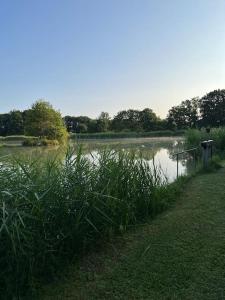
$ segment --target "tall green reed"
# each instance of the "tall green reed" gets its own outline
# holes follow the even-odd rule
[[[55,271],[62,267],[75,255],[79,255],[85,248],[90,246],[98,240],[106,238],[110,235],[126,230],[128,226],[143,221],[146,217],[153,216],[163,208],[166,202],[165,191],[167,183],[159,169],[151,168],[145,160],[138,158],[136,154],[123,151],[103,150],[90,158],[82,153],[82,149],[78,149],[75,153],[72,149],[68,149],[63,160],[59,156],[44,158],[15,157],[7,160],[0,164],[0,294],[8,297],[19,296],[34,287],[39,279],[45,281],[52,277]]]

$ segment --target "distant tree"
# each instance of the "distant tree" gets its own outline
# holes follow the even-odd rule
[[[0,115],[0,135],[4,136],[9,135],[17,135],[24,134],[24,124],[23,113],[19,111],[14,110],[9,113]]]
[[[10,115],[8,114],[1,114],[0,117],[0,134],[1,136],[5,136],[8,135],[9,125],[9,121]]]
[[[140,122],[142,127],[144,131],[149,131],[157,129],[157,124],[159,120],[159,119],[153,111],[152,109],[146,108],[140,112]]]
[[[105,132],[109,130],[110,126],[110,118],[108,113],[106,112],[102,112],[97,120],[97,131],[100,132]]]
[[[224,126],[225,124],[225,89],[221,90],[215,90],[207,94],[203,97],[201,98],[200,103],[201,123],[202,126],[213,126],[217,127],[218,126]]]
[[[98,131],[97,126],[97,120],[92,119],[92,121],[91,119],[88,125],[88,132],[91,133],[96,133]]]
[[[31,109],[27,112],[25,122],[25,134],[29,135],[41,137],[45,137],[49,139],[55,139],[62,143],[67,137],[67,131],[62,119],[61,115],[58,111],[54,110],[52,106],[47,101],[39,100],[33,104]]]
[[[78,126],[79,133],[87,133],[88,129],[87,125],[83,123],[80,123]]]
[[[127,111],[125,110],[118,112],[116,116],[115,115],[112,121],[112,129],[116,131],[121,131],[127,128],[126,120],[128,119],[127,116]]]
[[[88,130],[89,122],[90,124],[91,120],[89,117],[83,116],[74,117],[72,116],[66,116],[65,118],[64,116],[64,121],[67,128],[68,132],[72,132],[76,133],[87,132]]]
[[[198,98],[192,98],[194,99],[182,101],[180,105],[172,107],[169,111],[167,118],[168,126],[171,129],[177,128],[178,129],[185,129],[189,127],[191,128],[195,128],[196,127],[199,116],[198,114],[199,100]]]
[[[168,123],[167,119],[161,119],[159,117],[156,123],[155,128],[157,130],[165,130],[169,129]]]
[[[140,119],[140,111],[131,109],[127,110],[125,110],[118,112],[116,116],[113,118],[112,122],[112,126],[113,130],[120,131],[128,130],[133,131],[138,131],[142,130]]]
[[[153,111],[152,109],[146,108],[145,109],[141,111],[137,110],[132,110],[132,109],[120,111],[113,119],[112,122],[112,126],[113,130],[120,131],[126,130],[135,131],[149,131],[157,129],[157,125],[160,120]]]
[[[8,131],[7,135],[17,135],[24,134],[24,123],[23,116],[22,112],[14,110],[9,113],[8,127]]]

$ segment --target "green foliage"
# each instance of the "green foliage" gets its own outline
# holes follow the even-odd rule
[[[116,116],[113,118],[112,123],[112,129],[116,131],[122,131],[126,130],[135,131],[140,131],[141,129],[139,117],[139,111],[137,110],[128,109],[130,110],[125,110],[118,112]]]
[[[129,138],[148,137],[158,137],[177,136],[181,136],[185,134],[185,131],[183,130],[171,131],[173,130],[161,130],[161,131],[141,132],[105,132],[95,133],[75,134],[70,134],[70,138],[74,139],[78,138],[79,139],[101,139],[112,138]]]
[[[67,128],[67,131],[70,132],[83,133],[89,131],[94,132],[90,130],[93,124],[92,123],[91,125],[92,121],[89,117],[83,116],[76,117],[70,116],[65,116],[64,119],[65,124]],[[95,133],[96,130],[96,123],[93,129]]]
[[[36,138],[32,138],[28,139],[25,139],[22,143],[23,146],[33,147],[34,146],[57,146],[59,145],[59,141],[57,140],[49,140],[45,138],[40,139]]]
[[[173,107],[169,110],[167,118],[169,128],[173,129],[175,128],[179,129],[194,128],[196,127],[198,119],[198,113],[199,99],[197,98],[192,98],[194,99],[182,101],[181,104]]]
[[[149,131],[154,130],[156,129],[157,121],[160,120],[153,111],[152,109],[147,108],[140,112],[140,122],[142,125],[143,130],[148,132]]]
[[[213,126],[211,127],[224,126],[225,124],[225,113],[224,115],[225,109],[225,89],[223,90],[215,90],[207,94],[203,97],[202,98],[200,104],[200,110],[202,119],[201,122],[203,126]]]
[[[118,299],[128,300],[132,299],[175,300],[210,300],[223,299],[225,289],[224,280],[225,266],[223,262],[225,251],[224,185],[225,169],[223,168],[217,172],[204,174],[196,177],[182,186],[182,192],[179,198],[179,202],[167,213],[150,222],[137,227],[121,238],[116,239],[101,251],[88,256],[79,265],[75,263],[69,269],[69,277],[67,273],[47,288],[40,298],[41,300],[62,299],[72,300],[77,299],[89,299],[93,300]]]
[[[25,122],[25,130],[26,134],[42,138],[46,138],[49,140],[57,140],[60,142],[64,142],[67,137],[67,132],[62,120],[61,115],[58,111],[54,110],[52,106],[47,102],[40,100],[33,104],[31,109],[27,112]]]
[[[51,140],[44,138],[46,139],[41,139],[40,142],[41,146],[59,146],[59,141],[57,140]]]
[[[80,151],[75,155],[72,151],[67,152],[65,162],[56,158],[42,159],[22,158],[4,162],[4,167],[0,167],[0,221],[0,241],[1,245],[0,254],[0,295],[6,293],[9,299],[20,295],[30,287],[33,287],[37,279],[41,278],[46,281],[53,276],[56,269],[64,266],[68,259],[79,253],[92,244],[98,239],[102,239],[114,233],[124,231],[129,225],[134,224],[162,210],[165,204],[165,199],[160,198],[160,191],[166,182],[162,181],[160,170],[151,170],[149,164],[144,161],[136,158],[135,153],[131,154],[121,151],[117,152],[105,150],[99,153],[92,162]]]
[[[150,109],[147,108],[142,111],[129,109],[130,110],[125,110],[118,112],[118,114],[113,118],[112,123],[112,129],[116,131],[122,131],[126,130],[135,131],[142,131],[155,130],[157,122],[159,119],[154,112]]]
[[[6,136],[7,135],[19,135],[24,134],[24,124],[23,113],[17,110],[14,110],[7,114],[1,114],[0,117],[0,135]]]
[[[194,146],[199,146],[202,141],[211,139],[212,140],[214,141],[213,146],[214,144],[214,149],[219,153],[223,153],[225,150],[225,128],[223,127],[219,128],[212,128],[209,133],[204,129],[200,130],[192,129],[187,130],[186,133],[186,141],[187,145]]]
[[[31,138],[33,139],[27,139],[22,142],[22,145],[25,146],[31,147],[35,146],[39,146],[40,144],[40,143],[39,139],[35,139]]]
[[[102,112],[97,120],[96,128],[98,132],[107,132],[109,130],[110,126],[110,118],[108,113],[106,112]]]

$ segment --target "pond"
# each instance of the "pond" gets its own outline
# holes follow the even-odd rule
[[[96,154],[99,149],[107,148],[114,149],[122,149],[125,151],[132,151],[134,150],[151,165],[161,169],[163,173],[170,182],[174,181],[177,175],[177,163],[176,158],[173,154],[184,149],[184,140],[180,137],[162,137],[158,138],[134,138],[112,139],[82,140],[69,143],[75,147],[75,150],[81,144],[87,156],[90,152]],[[53,155],[59,150],[54,147],[46,147],[34,148],[17,146],[4,147],[0,148],[0,157],[13,154],[25,154],[26,156],[35,155]],[[191,162],[190,156],[182,156],[178,163],[179,175],[187,174],[193,168],[193,164]]]

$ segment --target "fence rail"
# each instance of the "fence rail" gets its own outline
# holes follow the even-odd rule
[[[195,169],[196,167],[196,161],[197,157],[196,152],[199,148],[197,146],[196,148],[192,148],[184,150],[180,152],[174,153],[173,156],[176,156],[177,164],[177,179],[179,176],[179,155],[186,153],[193,152],[194,152],[194,159]]]

